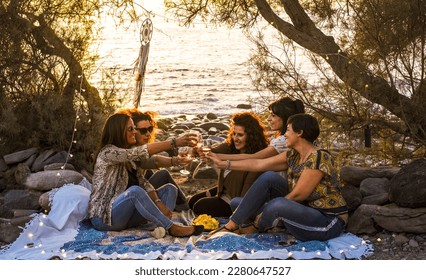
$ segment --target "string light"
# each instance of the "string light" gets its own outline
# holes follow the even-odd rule
[[[74,121],[73,132],[71,137],[71,141],[69,146],[66,159],[63,165],[63,170],[68,162],[69,158],[71,158],[74,156],[71,154],[71,150],[74,143],[75,145],[77,142],[75,139],[75,132],[77,132],[77,123],[80,119],[79,113],[80,111],[80,105],[76,106],[76,116]],[[80,80],[80,84],[79,89],[76,93],[77,100],[80,101],[81,99],[82,92],[85,92],[85,89],[83,89],[83,75],[79,75],[78,77]]]

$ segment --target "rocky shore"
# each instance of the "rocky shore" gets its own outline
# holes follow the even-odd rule
[[[385,260],[426,259],[426,159],[418,159],[401,167],[384,166],[372,168],[353,166],[343,166],[340,171],[340,178],[344,186],[344,196],[350,208],[350,215],[347,230],[362,237],[374,245],[374,254],[367,259]],[[91,180],[90,172],[83,170],[76,170],[72,163],[64,164],[68,152],[51,150],[40,151],[36,147],[3,156],[0,161],[0,245],[5,245],[14,241],[20,233],[23,226],[30,220],[33,213],[49,210],[49,195],[51,190],[59,187],[66,183],[78,183],[84,178]],[[190,129],[200,130],[204,137],[219,142],[225,140],[229,127],[228,118],[219,118],[212,113],[189,120],[184,116],[158,121],[157,140],[163,140],[180,134]],[[217,177],[215,169],[205,171],[197,170],[195,161],[190,168],[194,175],[189,178],[181,175],[176,168],[170,170],[187,195],[191,195],[200,190],[215,185]]]

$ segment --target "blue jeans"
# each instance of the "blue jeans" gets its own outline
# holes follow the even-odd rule
[[[103,223],[102,218],[98,217],[91,218],[91,221],[94,227],[99,230],[112,230],[117,231],[136,226],[150,221],[159,226],[169,229],[173,224],[171,220],[162,213],[148,195],[144,189],[138,186],[132,186],[115,198],[112,207],[112,218],[111,227]],[[157,194],[162,201],[169,209],[173,209],[175,205],[177,193],[176,187],[171,184],[167,184],[157,190]]]
[[[174,185],[177,189],[176,205],[177,204],[183,204],[187,203],[187,200],[185,195],[179,186],[174,180],[173,178],[167,170],[163,169],[154,173],[149,177],[149,181],[155,189],[159,189],[161,187],[166,184],[170,184]],[[171,208],[168,209],[172,210],[176,208],[175,207]]]
[[[315,240],[327,240],[338,236],[343,232],[345,224],[344,221],[335,216],[327,215],[316,209],[282,197],[277,197],[267,203],[263,209],[258,225],[260,231],[262,231],[272,227],[279,220],[283,221],[285,227],[289,233],[293,235],[297,239],[302,241]]]
[[[243,225],[253,219],[257,214],[261,213],[265,203],[274,198],[285,196],[288,192],[288,184],[286,179],[285,179],[276,172],[269,171],[260,175],[256,180],[242,199],[238,197],[231,200],[231,209],[235,210],[230,219],[239,225]]]
[[[291,200],[283,198],[288,192],[288,186],[283,177],[274,172],[265,172],[254,183],[246,194],[240,202],[237,208],[230,219],[239,225],[242,225],[252,219],[258,214],[262,213],[258,225],[260,231],[264,231],[274,226],[279,220],[283,221],[286,228],[295,238],[302,241],[313,240],[326,240],[340,235],[344,228],[344,221],[334,216],[329,216],[324,214],[318,210]],[[231,201],[231,207],[235,207],[239,200]]]

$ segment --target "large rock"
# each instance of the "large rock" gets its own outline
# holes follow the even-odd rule
[[[402,207],[416,208],[421,207],[426,207],[426,159],[418,159],[413,161],[405,166],[394,176],[390,182],[389,187],[389,197],[391,201]]]
[[[361,205],[348,220],[347,230],[355,234],[361,234],[363,233],[368,234],[372,234],[377,232],[378,230],[373,219],[373,217],[376,213],[379,206],[373,205]]]
[[[218,129],[220,131],[225,130],[229,130],[229,126],[223,123],[219,122],[208,122],[206,123],[200,124],[199,127],[200,127],[206,131],[209,131],[210,128],[214,127]]]
[[[65,184],[76,184],[80,183],[83,179],[83,175],[78,172],[71,170],[49,170],[30,174],[27,178],[24,184],[27,188],[33,190],[48,191],[54,188],[59,187]]]
[[[29,222],[31,218],[30,216],[25,216],[27,217],[22,217],[11,219],[4,219],[0,218],[0,241],[6,243],[11,243],[17,239],[21,233],[23,228],[27,222]]]
[[[365,197],[378,194],[385,193],[387,194],[389,190],[389,184],[390,180],[387,178],[366,178],[361,182],[360,187],[360,191],[363,197]]]
[[[373,220],[381,227],[389,231],[394,232],[405,232],[416,233],[421,234],[426,233],[426,208],[419,208],[413,209],[400,207],[395,204],[389,204],[387,205],[378,207],[376,211],[373,216]]]
[[[31,173],[31,171],[27,165],[23,163],[21,163],[17,165],[17,166],[14,173],[16,183],[19,184],[23,184],[27,178]]]
[[[34,154],[37,154],[38,150],[38,148],[32,148],[28,149],[20,151],[10,154],[4,156],[3,158],[6,164],[9,165],[19,163],[24,161]]]
[[[394,176],[399,172],[400,168],[394,167],[380,167],[368,168],[352,166],[343,166],[340,171],[340,178],[344,181],[350,184],[355,186],[359,186],[364,179],[369,178],[386,178],[390,179]]]
[[[40,208],[39,203],[39,198],[41,194],[41,193],[32,192],[27,190],[8,190],[4,197],[4,204],[11,209],[19,209],[36,210]]]
[[[8,168],[8,167],[4,159],[2,158],[0,158],[0,172],[3,172],[7,170]]]
[[[56,152],[55,150],[51,149],[40,154],[36,159],[32,166],[31,170],[34,172],[42,171],[46,165],[48,165],[54,163],[65,163],[67,159],[67,152],[65,151]]]
[[[345,185],[342,189],[342,195],[344,198],[347,204],[349,212],[353,212],[354,211],[358,208],[361,203],[362,200],[362,196],[360,191],[357,187],[350,185]]]

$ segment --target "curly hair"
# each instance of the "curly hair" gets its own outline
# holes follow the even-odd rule
[[[231,126],[227,138],[227,142],[229,145],[232,153],[239,153],[235,146],[235,144],[232,136],[234,132],[234,127],[239,126],[244,127],[245,132],[247,135],[245,152],[249,154],[255,153],[265,148],[269,145],[269,139],[267,135],[267,131],[263,123],[259,117],[252,112],[243,112],[241,113],[236,113],[231,116]]]

